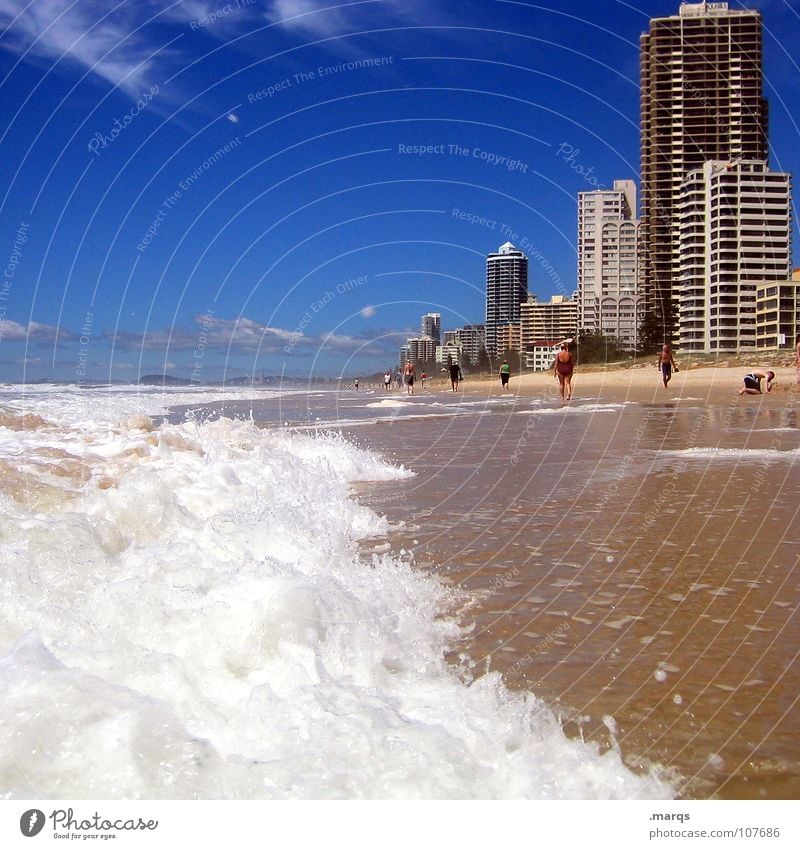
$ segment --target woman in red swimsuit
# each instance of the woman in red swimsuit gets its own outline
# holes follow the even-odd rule
[[[571,399],[571,380],[575,365],[572,355],[569,351],[567,344],[562,344],[561,349],[556,356],[553,365],[554,375],[558,378],[561,397],[562,401]]]

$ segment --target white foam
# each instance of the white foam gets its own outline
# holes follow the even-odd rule
[[[389,553],[362,554],[359,541],[386,534],[386,521],[352,499],[352,481],[397,479],[409,474],[338,438],[265,430],[229,419],[164,425],[152,433],[108,424],[128,402],[94,420],[79,415],[60,389],[69,424],[15,434],[17,450],[34,465],[58,448],[89,471],[78,478],[40,473],[61,497],[34,508],[8,495],[0,496],[4,524],[0,545],[0,714],[5,744],[0,750],[0,795],[4,798],[505,798],[670,797],[673,789],[656,778],[633,776],[613,751],[601,756],[590,746],[566,738],[552,712],[531,695],[511,694],[494,672],[467,683],[443,658],[462,633],[449,612],[464,602],[453,591]],[[61,405],[42,393],[40,408],[56,421]]]
[[[417,402],[405,401],[397,399],[384,399],[380,401],[371,403],[365,405],[366,408],[407,408],[411,406],[418,406]]]
[[[765,448],[761,449],[705,447],[693,447],[692,448],[664,451],[658,452],[661,457],[675,457],[683,459],[715,460],[728,461],[732,460],[739,461],[752,461],[777,460],[793,462],[800,457],[800,448],[782,450]]]

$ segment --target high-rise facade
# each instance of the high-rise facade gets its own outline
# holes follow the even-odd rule
[[[461,345],[465,362],[473,366],[478,364],[480,351],[486,347],[486,335],[484,325],[478,324],[469,324],[457,330],[455,340]]]
[[[767,105],[762,93],[762,21],[758,11],[729,9],[727,2],[682,3],[678,16],[652,19],[649,31],[641,36],[641,224],[644,268],[648,305],[661,325],[665,338],[674,339],[677,330],[678,294],[681,185],[689,172],[701,168],[707,160],[767,160]]]
[[[521,306],[521,349],[525,350],[543,343],[554,343],[575,335],[578,327],[578,303],[561,295],[554,295],[547,301],[538,301],[532,296]]]
[[[628,180],[616,180],[612,189],[581,192],[578,197],[578,294],[579,324],[582,331],[616,337],[629,350],[636,346],[642,302],[640,283],[639,221],[637,217],[637,194],[635,182]]]
[[[759,284],[788,281],[791,270],[790,175],[769,170],[765,161],[708,161],[702,168],[690,172],[683,181],[680,211],[679,253],[681,274],[678,289],[680,307],[678,340],[681,351],[745,353],[756,348],[756,291]]]
[[[438,346],[442,342],[442,334],[441,313],[428,313],[421,317],[420,330],[420,336],[433,338]]]
[[[486,275],[486,311],[485,332],[486,348],[489,356],[493,358],[502,353],[498,348],[498,329],[502,326],[519,323],[520,315],[520,305],[527,299],[528,283],[528,258],[510,242],[506,242],[494,253],[490,253],[487,258]]]

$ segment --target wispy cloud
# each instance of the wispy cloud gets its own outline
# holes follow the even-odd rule
[[[34,343],[49,343],[56,340],[63,341],[70,341],[78,338],[77,334],[54,326],[46,325],[31,321],[26,326],[11,320],[1,320],[0,325],[0,342],[18,342],[22,341]]]
[[[166,0],[138,0],[124,3],[117,0],[0,0],[0,25],[4,30],[0,36],[0,47],[19,56],[56,63],[62,61],[77,65],[132,95],[137,95],[158,76],[157,65],[175,55],[174,49],[164,50],[164,45],[176,37],[176,24],[188,34],[198,29],[213,37],[226,38],[232,26],[240,26],[254,16],[245,5],[241,13],[217,16],[217,12],[227,4],[218,0],[183,0],[177,3]]]
[[[142,36],[132,34],[153,10],[147,4],[131,9],[132,5],[90,0],[0,0],[0,22],[5,28],[0,45],[12,52],[55,62],[62,60],[80,65],[114,85],[129,91],[141,89],[150,69],[149,51]]]
[[[370,0],[335,2],[335,0],[273,0],[268,5],[266,16],[271,23],[278,23],[285,27],[302,31],[321,38],[333,36],[353,29],[357,30],[364,24],[364,15],[374,12],[382,16],[407,21],[415,19],[417,15],[417,7],[424,4],[410,0]]]
[[[198,315],[195,319],[196,327],[174,326],[145,332],[106,332],[103,336],[119,350],[154,351],[213,351],[216,355],[255,354],[307,355],[323,351],[332,354],[357,352],[372,355],[384,355],[386,347],[369,337],[328,332],[317,335],[309,335],[263,324],[250,318],[227,319]]]

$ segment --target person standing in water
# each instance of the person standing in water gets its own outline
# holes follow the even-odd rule
[[[384,376],[384,389],[387,394],[390,390],[392,378],[391,370],[387,370]]]
[[[659,356],[658,363],[661,373],[664,387],[666,388],[672,376],[673,369],[678,373],[678,367],[674,360],[669,344],[665,343]]]
[[[554,375],[559,381],[559,387],[562,402],[571,400],[572,389],[571,384],[572,376],[574,371],[575,363],[567,344],[563,343],[553,363],[553,369]]]
[[[416,371],[414,363],[409,360],[406,363],[404,369],[404,381],[406,385],[408,395],[414,395],[414,384],[416,377]]]

